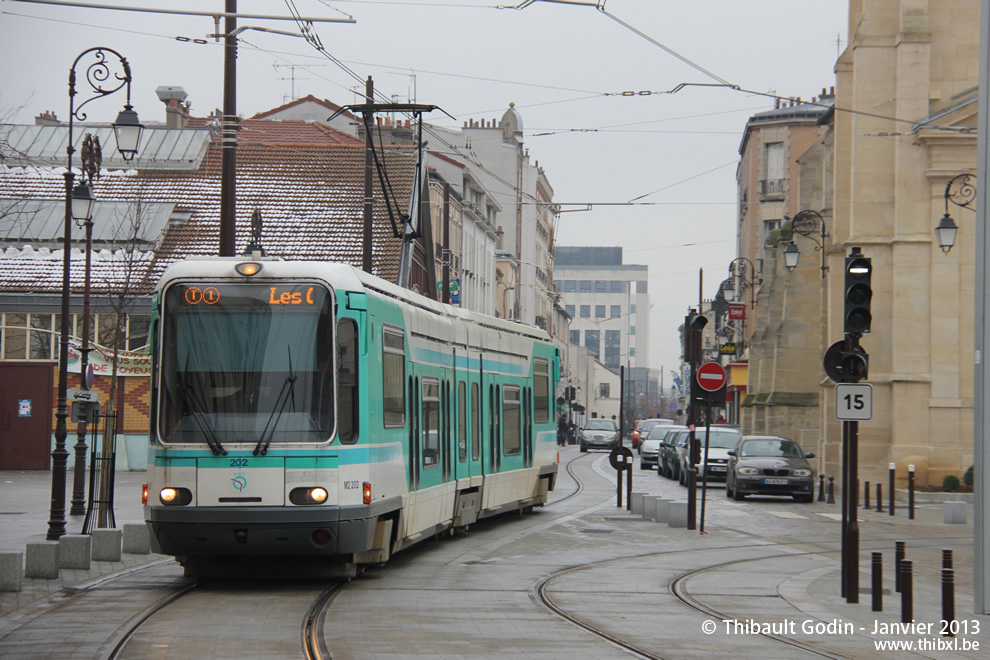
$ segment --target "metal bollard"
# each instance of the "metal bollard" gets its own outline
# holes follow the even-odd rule
[[[828,487],[827,504],[835,504],[834,489],[834,476],[829,476],[828,481]]]
[[[908,465],[908,477],[909,519],[913,520],[915,517],[915,498],[914,494],[915,482],[915,465]]]
[[[901,572],[901,592],[902,602],[901,623],[909,623],[913,621],[913,565],[912,560],[901,560],[900,574]]]
[[[883,512],[882,497],[882,484],[878,482],[876,485],[876,512]]]
[[[894,561],[895,577],[895,592],[902,592],[901,571],[901,565],[905,558],[906,550],[906,543],[903,541],[895,541],[895,557]]]
[[[941,572],[942,574],[942,620],[945,631],[944,636],[950,637],[954,637],[953,626],[955,619],[954,596],[954,570],[951,568],[943,568]]]
[[[950,549],[942,549],[942,569],[953,569],[953,551]]]
[[[864,504],[863,508],[867,510],[871,508],[870,503],[870,482],[866,481],[864,485]]]
[[[872,582],[871,586],[872,596],[872,611],[879,612],[883,610],[882,601],[883,601],[882,584],[882,552],[872,552]]]
[[[895,497],[896,493],[895,486],[895,479],[896,463],[889,463],[889,482],[888,486],[889,490],[889,516],[895,516]]]
[[[819,482],[818,501],[823,502],[826,500],[825,491],[825,475],[820,473],[819,476]]]
[[[627,511],[631,509],[631,499],[633,480],[633,470],[632,465],[628,465],[626,469],[626,507]]]

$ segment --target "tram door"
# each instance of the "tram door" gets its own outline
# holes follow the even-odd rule
[[[459,380],[458,385],[458,466],[457,477],[462,478],[482,475],[482,391],[480,370],[469,366],[480,364],[480,352],[469,351],[467,357],[468,368],[457,372]]]

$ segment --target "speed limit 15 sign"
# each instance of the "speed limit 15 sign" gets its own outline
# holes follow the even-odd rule
[[[835,389],[836,403],[836,418],[842,421],[860,421],[872,419],[872,385],[865,383],[844,383],[837,384]]]

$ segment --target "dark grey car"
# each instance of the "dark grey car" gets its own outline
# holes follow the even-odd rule
[[[773,436],[745,436],[729,454],[726,490],[726,496],[740,501],[748,494],[775,495],[788,495],[800,502],[812,502],[814,473],[807,459],[815,457],[813,453],[805,454],[794,440]]]

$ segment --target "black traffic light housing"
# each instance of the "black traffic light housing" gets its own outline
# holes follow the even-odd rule
[[[869,356],[862,347],[856,345],[853,351],[843,351],[840,355],[838,368],[842,376],[842,382],[851,383],[859,382],[868,378],[868,374]]]
[[[849,255],[845,260],[844,313],[844,332],[858,334],[869,333],[872,319],[870,308],[872,296],[871,280],[872,272],[872,264],[871,259],[862,255],[859,247],[853,247]]]
[[[696,364],[701,363],[702,345],[701,332],[708,322],[707,317],[692,310],[686,317],[684,326],[685,334],[684,344],[685,352],[685,361]]]

